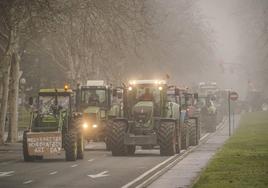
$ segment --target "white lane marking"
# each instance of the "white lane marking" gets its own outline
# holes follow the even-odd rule
[[[13,171],[8,171],[6,172],[0,172],[0,177],[6,177],[14,175],[15,172]]]
[[[128,188],[128,187],[136,182],[137,182],[142,179],[149,174],[154,171],[161,166],[168,162],[174,158],[175,158],[180,154],[176,154],[176,155],[170,157],[161,163],[160,163],[154,167],[144,173],[132,181],[121,187],[122,188]]]
[[[89,159],[88,162],[92,162],[96,159]]]
[[[50,172],[49,175],[54,175],[58,173],[58,171],[52,171],[54,172]]]
[[[33,182],[33,180],[28,180],[24,182],[22,183],[24,184],[29,184]]]
[[[110,171],[104,171],[102,172],[101,172],[97,174],[92,175],[88,175],[89,177],[94,178],[98,178],[103,177],[110,176],[110,174],[106,174]]]
[[[77,165],[79,164],[75,164],[70,167],[72,168],[79,166]]]

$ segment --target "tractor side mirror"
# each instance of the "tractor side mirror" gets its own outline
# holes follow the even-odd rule
[[[33,97],[29,97],[29,105],[32,106],[33,104]]]

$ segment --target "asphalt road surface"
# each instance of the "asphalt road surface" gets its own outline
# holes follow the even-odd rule
[[[45,159],[41,161],[29,162],[24,162],[22,159],[22,152],[19,148],[17,152],[5,153],[7,155],[13,156],[14,160],[4,162],[0,162],[0,187],[3,188],[37,187],[39,188],[54,187],[58,188],[62,187],[67,188],[77,188],[82,187],[93,188],[106,188],[121,187],[168,158],[159,155],[159,150],[136,150],[136,154],[134,156],[120,157],[112,157],[111,152],[103,150],[105,147],[103,143],[90,143],[87,147],[83,160],[78,160],[74,162],[68,162],[64,160],[64,153],[59,157],[52,159]]]

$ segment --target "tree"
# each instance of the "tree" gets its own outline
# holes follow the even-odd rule
[[[29,39],[33,37],[39,23],[39,22],[34,23],[33,21],[38,17],[40,22],[42,21],[46,14],[41,14],[45,11],[47,14],[49,8],[46,0],[40,1],[32,1],[28,0],[24,1],[16,0],[2,0],[0,3],[0,24],[2,29],[0,31],[0,35],[2,39],[0,44],[3,58],[1,62],[2,66],[3,78],[3,86],[2,101],[0,119],[0,144],[4,142],[4,135],[5,123],[7,112],[8,101],[9,101],[10,115],[10,129],[8,137],[8,141],[13,142],[17,142],[18,111],[18,101],[19,83],[20,75],[19,71],[20,69],[21,51]],[[8,97],[9,89],[10,88],[10,94]],[[11,81],[9,84],[9,79]]]

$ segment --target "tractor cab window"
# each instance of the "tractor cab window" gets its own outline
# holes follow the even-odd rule
[[[58,106],[62,109],[64,110],[68,110],[69,108],[70,103],[70,99],[69,96],[58,96],[57,98],[58,102]]]
[[[53,107],[55,104],[55,96],[39,96],[39,112],[42,114],[49,114],[51,113],[52,115],[53,111]]]
[[[137,87],[137,91],[136,98],[137,101],[152,101],[157,104],[160,103],[160,91],[157,87],[141,86],[139,87]]]
[[[103,107],[101,106],[106,106],[107,104],[106,90],[102,89],[83,89],[82,92],[82,104],[87,105],[94,106],[98,106]]]
[[[69,110],[70,100],[69,96],[57,96],[58,105],[57,103],[56,105],[56,96],[39,96],[39,110],[41,114],[50,114],[55,113],[55,110]]]

